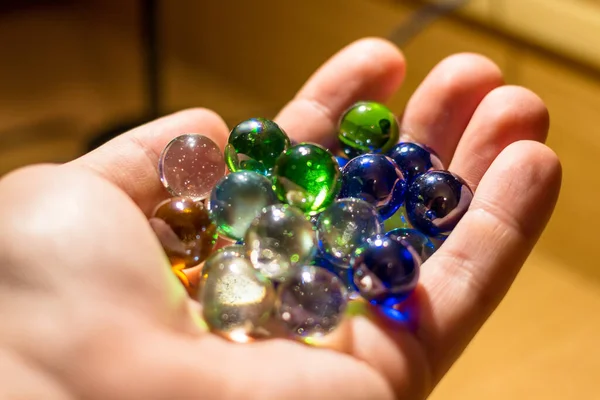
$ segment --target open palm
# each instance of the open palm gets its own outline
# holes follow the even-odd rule
[[[0,398],[89,399],[421,399],[428,395],[501,300],[536,242],[552,212],[560,187],[561,168],[556,155],[543,144],[549,127],[548,113],[540,98],[523,88],[503,85],[500,70],[485,57],[463,53],[443,60],[428,76],[408,103],[401,120],[402,139],[430,145],[449,169],[464,178],[477,193],[468,212],[439,251],[423,265],[419,287],[410,300],[411,320],[401,324],[369,311],[353,317],[331,345],[337,350],[311,347],[279,338],[240,346],[200,330],[194,319],[194,310],[183,289],[169,271],[167,260],[146,219],[157,203],[168,196],[156,175],[159,151],[174,137],[189,132],[205,134],[223,147],[229,131],[220,117],[206,109],[187,110],[161,119],[124,134],[100,148],[68,164],[32,166],[10,174],[0,181]],[[275,119],[296,142],[311,141],[333,146],[338,118],[347,107],[359,100],[385,101],[400,87],[406,66],[396,47],[380,39],[365,39],[348,46],[322,66]]]

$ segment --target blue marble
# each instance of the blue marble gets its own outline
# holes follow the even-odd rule
[[[342,187],[338,198],[358,198],[366,201],[376,207],[384,220],[390,217],[403,205],[407,184],[402,173],[393,160],[385,155],[377,154],[366,154],[357,157],[348,162],[342,170]]]
[[[336,156],[336,161],[337,161],[340,168],[341,171],[345,165],[350,161],[348,158],[341,156]]]
[[[262,209],[280,202],[272,188],[271,180],[256,172],[247,170],[242,170],[229,174],[220,180],[213,189],[208,203],[208,207],[211,218],[216,225],[220,234],[234,240],[242,240],[245,234],[253,220],[261,213]]]
[[[415,229],[405,228],[397,228],[386,233],[386,236],[391,238],[396,241],[403,240],[413,247],[413,248],[420,257],[421,261],[424,262],[437,250],[434,244],[426,235]]]
[[[409,220],[414,228],[431,237],[441,237],[449,235],[467,211],[473,198],[473,193],[466,183],[458,176],[448,171],[429,171],[416,179],[409,187],[406,199],[406,209]]]
[[[418,282],[420,266],[419,257],[411,246],[407,246],[404,242],[394,240],[388,236],[379,235],[372,238],[363,246],[357,250],[352,261],[354,273],[354,281],[362,297],[373,304],[380,305],[386,307],[391,307],[403,301],[415,288]]]
[[[356,198],[337,199],[333,204],[320,214],[317,223],[317,236],[320,250],[327,259],[338,266],[349,268],[350,259],[355,249],[364,243],[370,237],[382,233],[383,229],[383,221],[375,207],[363,200]]]
[[[408,142],[401,142],[391,149],[387,155],[395,161],[409,184],[413,182],[417,177],[430,170],[443,170],[443,164],[439,158],[432,149],[420,144]]]

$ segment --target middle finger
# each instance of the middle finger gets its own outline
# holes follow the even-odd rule
[[[444,166],[448,166],[457,145],[463,133],[478,105],[489,92],[503,83],[503,79],[499,69],[491,60],[479,55],[466,53],[451,56],[442,61],[432,70],[412,96],[406,107],[401,124],[401,140],[417,142],[426,145],[434,150],[439,156]]]

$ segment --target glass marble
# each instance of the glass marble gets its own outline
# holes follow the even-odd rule
[[[250,336],[267,321],[274,307],[276,298],[273,284],[257,270],[252,265],[247,258],[224,252],[218,252],[206,260],[200,279],[197,299],[202,304],[203,316],[205,321],[212,330],[222,334],[238,337],[242,335]]]
[[[249,170],[257,172],[264,175],[270,175],[271,171],[274,166],[277,159],[290,145],[290,140],[285,132],[274,122],[270,120],[262,118],[253,118],[240,123],[231,131],[225,151],[225,158],[228,168],[233,172],[241,170]]]
[[[384,155],[376,154],[364,154],[353,159],[342,169],[342,186],[338,198],[359,198],[366,201],[376,207],[384,220],[392,216],[403,203],[406,190],[406,182],[400,170],[392,159]]]
[[[310,265],[317,266],[325,269],[334,274],[340,278],[346,288],[348,295],[348,301],[359,297],[358,289],[355,284],[353,278],[353,269],[346,267],[342,267],[332,263],[321,253],[323,252],[318,252],[316,256],[311,261]]]
[[[311,259],[315,253],[317,248],[316,235],[312,224],[299,209],[287,205],[279,204],[264,209],[261,213],[252,223],[245,236],[246,251],[254,266],[266,276],[274,280],[284,280],[296,265],[301,265]]]
[[[413,247],[413,248],[419,256],[422,262],[425,262],[436,250],[434,243],[425,235],[416,229],[404,228],[397,228],[386,233],[386,236],[391,238],[396,241],[403,240]]]
[[[247,257],[246,253],[246,249],[244,245],[236,244],[233,244],[226,246],[219,249],[210,256],[211,259],[214,259],[218,257],[232,257],[230,256],[241,258],[245,258]]]
[[[320,214],[317,224],[317,237],[321,253],[331,262],[342,267],[349,268],[350,259],[355,249],[361,245],[370,237],[382,233],[383,229],[383,221],[375,207],[363,200],[355,198],[347,198],[338,200]]]
[[[443,237],[449,235],[469,208],[473,195],[472,191],[460,177],[448,171],[430,171],[417,178],[409,187],[406,200],[406,208],[408,217],[414,228],[431,237]]]
[[[205,136],[197,134],[186,134],[174,138],[164,149],[159,158],[159,171],[160,179],[165,188],[174,196],[184,196],[199,200],[205,199],[219,180],[225,175],[225,163],[220,149],[212,140]]]
[[[347,290],[339,277],[323,268],[315,266],[301,266],[283,283],[278,286],[275,313],[292,335],[302,337],[322,337],[333,331],[342,322],[347,305]]]
[[[263,208],[279,202],[269,179],[253,171],[237,171],[229,174],[220,180],[213,190],[209,199],[208,206],[211,218],[216,224],[221,235],[234,240],[242,240],[253,219],[259,215]]]
[[[402,142],[393,147],[388,153],[388,156],[394,160],[400,169],[409,184],[413,182],[415,178],[430,170],[443,170],[444,168],[441,161],[432,149],[420,144],[408,142]]]
[[[175,197],[160,203],[157,207],[149,221],[172,265],[184,268],[195,266],[205,260],[211,253],[215,245],[217,237],[217,227],[211,220],[208,212],[202,203],[187,197]]]
[[[346,111],[340,120],[338,138],[340,142],[342,152],[349,158],[353,158],[361,154],[370,153],[384,153],[391,149],[396,143],[399,137],[399,124],[394,114],[384,105],[379,103],[362,101],[355,104]]]
[[[273,171],[273,184],[279,199],[301,210],[309,215],[314,215],[322,211],[333,202],[340,189],[340,174],[339,166],[333,155],[327,150],[319,145],[308,143],[303,143],[292,147],[279,157]]]
[[[405,299],[414,289],[418,283],[420,264],[419,257],[413,248],[404,241],[398,241],[386,236],[379,235],[372,238],[363,246],[356,250],[352,263],[354,274],[354,281],[362,297],[373,304],[391,307]]]
[[[340,156],[337,156],[335,157],[340,169],[341,171],[345,165],[350,161],[348,158]]]

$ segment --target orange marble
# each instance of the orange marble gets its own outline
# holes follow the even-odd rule
[[[184,197],[175,197],[159,204],[149,221],[174,269],[179,270],[192,267],[201,263],[211,254],[215,246],[217,238],[217,229],[215,224],[210,220],[208,212],[203,203]]]

